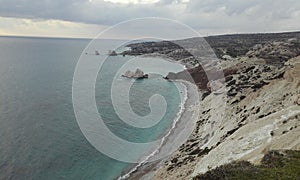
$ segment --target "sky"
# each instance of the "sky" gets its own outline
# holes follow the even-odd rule
[[[92,38],[99,34],[102,31],[118,23],[135,18],[152,17],[161,17],[176,20],[189,26],[204,36],[209,35],[223,34],[242,33],[271,32],[296,31],[300,30],[300,0],[195,0],[0,0],[0,35],[9,36],[34,36],[57,37]],[[126,35],[115,34],[111,34],[106,38],[121,38]],[[151,28],[147,30],[151,31]]]

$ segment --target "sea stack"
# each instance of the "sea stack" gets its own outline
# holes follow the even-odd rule
[[[132,78],[141,79],[148,78],[148,74],[144,74],[144,72],[138,68],[137,68],[135,72],[129,71],[131,70],[126,71],[124,75],[121,76],[123,77]]]
[[[109,53],[109,56],[115,56],[119,55],[115,52],[117,51],[112,50],[114,51],[109,51],[108,55]]]

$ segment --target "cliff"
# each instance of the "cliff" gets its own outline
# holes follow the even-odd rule
[[[173,42],[153,42],[130,44],[131,50],[124,53],[131,55],[158,54],[172,58],[188,65],[190,69],[177,73],[169,73],[166,79],[183,79],[195,82],[203,94],[202,100],[198,108],[201,112],[195,128],[188,141],[184,144],[157,169],[153,169],[155,173],[153,179],[200,179],[204,177],[215,177],[227,167],[236,167],[234,163],[253,168],[257,167],[246,163],[260,164],[264,165],[262,160],[267,152],[277,150],[300,150],[300,35],[300,31],[290,33],[230,35],[206,37],[206,41],[210,44],[220,61],[224,74],[224,79],[219,79],[219,76],[212,77],[213,82],[208,81],[206,73],[193,56]],[[215,81],[224,81],[226,89],[223,93],[211,93],[211,84]],[[242,174],[248,172],[244,169],[239,169],[238,173]],[[185,73],[191,74],[191,79],[186,78]],[[193,39],[182,40],[183,41],[193,43]],[[275,175],[274,178],[280,178],[280,175]],[[217,71],[212,68],[208,71]],[[295,172],[300,171],[298,166]],[[220,120],[215,117],[222,117]],[[221,106],[225,102],[225,107]],[[225,165],[232,162],[233,164]]]
[[[267,37],[263,38],[266,42],[263,44],[256,44],[247,51],[243,51],[243,54],[231,59],[221,59],[221,63],[224,71],[226,91],[222,94],[217,94],[211,93],[206,95],[199,106],[201,112],[195,128],[188,141],[184,144],[170,157],[165,161],[164,165],[157,170],[153,179],[183,179],[207,177],[204,172],[216,173],[220,171],[214,169],[231,162],[247,161],[256,164],[260,164],[263,157],[268,151],[277,150],[300,150],[300,102],[300,59],[299,44],[300,40],[297,32],[294,37],[268,39]],[[188,70],[192,75],[200,90],[208,91],[207,83],[207,79],[201,67],[197,67]],[[180,78],[181,73],[169,74],[169,78],[174,79]],[[224,109],[220,106],[225,100],[226,104]],[[220,119],[215,119],[218,115],[223,117]],[[219,102],[213,103],[217,98]],[[277,36],[272,34],[271,37]],[[230,47],[235,45],[227,45]]]

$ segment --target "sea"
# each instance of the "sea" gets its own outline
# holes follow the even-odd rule
[[[95,84],[95,99],[98,111],[108,129],[118,137],[136,143],[142,143],[156,140],[165,136],[179,114],[183,102],[182,93],[176,82],[168,81],[162,78],[169,72],[179,72],[185,68],[181,64],[173,63],[157,57],[150,57],[110,56],[106,59],[108,50],[122,44],[120,40],[106,40],[98,50],[100,55],[95,54],[96,49],[88,48],[92,40],[86,39],[44,38],[28,37],[0,37],[0,179],[73,179],[104,180],[117,179],[134,168],[137,164],[123,161],[100,151],[87,140],[79,125],[75,115],[72,96],[72,86],[79,59],[83,65],[103,61],[102,66],[99,70]],[[129,99],[130,109],[139,117],[146,116],[152,112],[148,101],[153,95],[158,94],[164,98],[167,105],[165,113],[158,123],[153,126],[145,128],[138,128],[125,123],[116,111],[115,106],[111,98],[113,81],[117,84],[116,99],[122,101],[126,96],[124,89],[131,84]],[[137,67],[150,74],[148,79],[130,79],[120,76],[127,70],[135,71]],[[125,117],[132,118],[130,114],[126,115],[128,104],[119,103],[118,107]],[[121,156],[127,156],[127,152],[123,152]],[[126,49],[123,45],[118,51]],[[113,151],[119,147],[110,147]],[[100,67],[91,67],[96,69]]]

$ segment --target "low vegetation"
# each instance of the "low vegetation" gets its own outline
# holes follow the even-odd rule
[[[288,151],[271,151],[266,154],[262,160],[260,165],[254,165],[246,161],[233,162],[229,164],[221,166],[215,169],[209,171],[204,174],[199,175],[194,178],[194,180],[220,180],[225,179],[229,180],[242,179],[246,180],[261,179],[267,180],[282,179],[300,179],[300,151],[286,150]]]

